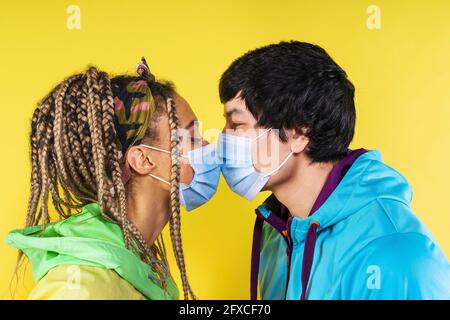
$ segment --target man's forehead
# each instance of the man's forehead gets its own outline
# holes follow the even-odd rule
[[[236,108],[245,109],[246,107],[245,100],[240,97],[241,96],[236,96],[235,98],[231,99],[225,103],[225,107],[228,108]]]
[[[247,111],[246,105],[244,100],[240,98],[235,98],[225,103],[224,108],[225,113],[228,115],[230,115],[236,113],[245,113],[245,111]]]

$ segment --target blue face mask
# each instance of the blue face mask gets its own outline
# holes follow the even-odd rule
[[[246,137],[221,133],[219,136],[217,149],[218,157],[222,164],[221,168],[223,176],[231,189],[235,192],[248,200],[252,200],[263,188],[271,176],[277,172],[288,160],[293,155],[292,151],[277,168],[268,173],[257,172],[253,164],[252,155],[252,143],[272,129],[268,129],[253,139]]]
[[[216,192],[220,176],[220,168],[216,153],[216,149],[214,145],[209,144],[189,151],[186,155],[180,156],[187,159],[194,172],[194,176],[190,184],[180,183],[180,201],[182,206],[189,211],[194,209],[209,201]],[[165,150],[143,144],[141,146],[154,150],[170,154],[170,151]],[[170,182],[153,174],[148,174],[158,180],[170,185]]]

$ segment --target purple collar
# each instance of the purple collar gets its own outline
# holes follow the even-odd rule
[[[331,171],[327,179],[310,212],[309,216],[313,215],[324,203],[339,184],[356,159],[361,155],[368,151],[361,148],[362,149],[353,150],[349,151],[345,158],[344,158],[337,163],[336,164]]]

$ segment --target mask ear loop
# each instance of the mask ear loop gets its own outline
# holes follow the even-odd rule
[[[172,154],[171,153],[170,151],[159,148],[152,146],[151,146],[144,144],[139,144],[139,146],[142,146],[147,148],[150,149],[161,152],[168,154]],[[186,155],[180,155],[180,157],[187,159],[188,159],[188,156]]]
[[[171,183],[164,179],[152,174],[147,174],[150,176],[155,179],[164,183],[170,186],[171,184]]]
[[[167,150],[162,149],[155,147],[144,144],[140,144],[140,146],[141,146],[154,150],[168,154],[171,154],[171,152]]]
[[[280,169],[289,159],[293,154],[292,150],[290,153],[282,162],[277,168],[266,174],[263,175],[266,177],[270,176],[272,175]]]
[[[171,154],[171,152],[166,150],[151,146],[144,144],[140,144],[140,146],[141,146],[154,150],[168,154]],[[147,174],[157,180],[162,182],[170,186],[171,184],[170,182],[153,174]],[[184,155],[180,155],[181,157],[188,158],[188,157]]]
[[[265,134],[271,130],[272,130],[272,128],[268,128],[270,129],[267,129],[257,136],[255,138],[251,139],[252,142],[258,139]]]
[[[268,173],[264,174],[264,177],[270,176],[279,170],[289,159],[293,154],[292,150],[290,153],[282,162],[277,168]],[[266,130],[253,139],[252,138],[252,142],[256,140],[269,131],[273,129],[271,128],[270,128]]]

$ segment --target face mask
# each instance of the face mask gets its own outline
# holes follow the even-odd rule
[[[242,196],[248,200],[252,200],[263,188],[271,176],[277,172],[288,160],[292,156],[293,152],[288,155],[277,168],[268,173],[264,173],[256,171],[252,159],[252,143],[272,129],[268,129],[253,139],[250,138],[221,133],[218,140],[218,157],[222,162],[221,170],[224,177],[230,188],[236,193]]]
[[[189,211],[198,207],[210,200],[217,190],[220,174],[220,168],[218,160],[216,156],[216,149],[213,145],[209,144],[189,151],[186,156],[185,154],[180,156],[187,159],[194,172],[194,176],[190,184],[180,183],[180,201],[182,206]],[[141,146],[154,150],[169,154],[172,152],[151,146],[141,144]],[[166,184],[170,185],[170,182],[162,178],[152,174],[148,174],[152,177]]]

